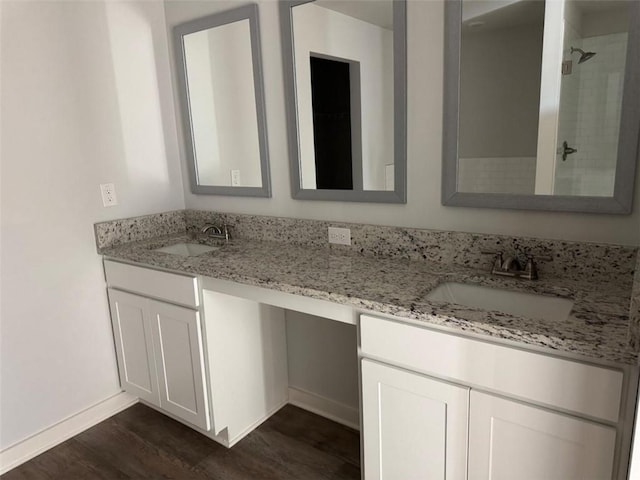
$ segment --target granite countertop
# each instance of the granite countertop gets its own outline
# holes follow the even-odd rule
[[[160,237],[99,250],[106,257],[161,269],[216,278],[324,300],[434,325],[579,355],[587,358],[626,364],[638,364],[638,354],[629,347],[628,335],[630,287],[617,285],[614,278],[606,283],[548,278],[532,281],[492,276],[481,270],[430,262],[366,256],[350,252],[344,253],[332,249],[301,246],[289,243],[235,239],[229,242],[181,234]],[[448,281],[477,284],[519,291],[572,298],[575,303],[569,319],[563,322],[529,319],[492,311],[481,310],[442,302],[427,301],[425,296],[439,284]],[[218,250],[191,257],[186,257],[153,251],[158,248],[183,241],[193,241],[222,246]]]

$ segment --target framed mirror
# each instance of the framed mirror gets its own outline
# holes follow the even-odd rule
[[[445,4],[445,78],[442,204],[456,206],[626,214],[631,213],[636,166],[639,156],[640,118],[640,2],[633,0],[448,0]]]
[[[250,5],[195,20],[173,27],[178,83],[187,158],[192,193],[205,194],[271,197],[263,83],[257,5]]]
[[[289,145],[291,164],[292,195],[294,199],[400,203],[406,203],[406,2],[402,0],[292,0],[281,2],[281,15]]]

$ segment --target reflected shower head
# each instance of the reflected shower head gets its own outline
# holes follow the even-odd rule
[[[579,52],[580,53],[580,57],[578,61],[579,64],[583,63],[594,57],[597,54],[594,52],[586,52],[583,50],[579,48],[570,47],[571,49],[571,55],[575,52]]]

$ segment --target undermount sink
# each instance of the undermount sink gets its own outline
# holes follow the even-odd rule
[[[177,255],[188,257],[189,256],[195,256],[203,254],[212,251],[218,250],[221,247],[217,246],[212,246],[194,243],[188,243],[183,242],[175,244],[155,249],[155,251]]]
[[[483,286],[451,282],[446,282],[438,286],[426,296],[427,300],[446,302],[463,306],[499,312],[532,319],[539,319],[553,321],[563,321],[568,318],[574,304],[573,300],[559,297],[518,292]]]

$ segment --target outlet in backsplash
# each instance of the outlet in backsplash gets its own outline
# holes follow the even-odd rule
[[[405,228],[262,216],[222,213],[198,210],[186,210],[186,224],[188,232],[197,232],[204,223],[229,224],[233,237],[259,240],[274,241],[334,249],[338,252],[351,251],[370,256],[381,256],[447,263],[489,270],[493,259],[480,253],[486,250],[499,250],[508,255],[519,252],[527,252],[539,257],[552,257],[551,261],[538,261],[540,276],[567,277],[572,279],[601,281],[615,276],[619,279],[625,279],[631,288],[637,252],[637,247],[493,235]],[[326,244],[328,226],[351,229],[351,247]]]

